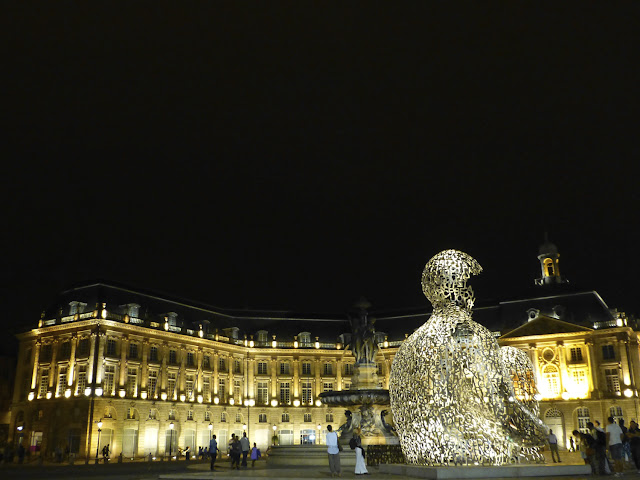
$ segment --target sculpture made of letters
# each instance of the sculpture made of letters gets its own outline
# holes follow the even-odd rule
[[[490,331],[472,320],[473,290],[467,284],[468,278],[483,271],[477,261],[465,253],[454,250],[446,250],[434,256],[425,267],[422,278],[423,292],[433,305],[433,312],[429,320],[412,334],[400,347],[392,364],[389,389],[394,421],[407,463],[423,465],[486,464],[498,465],[511,462],[516,456],[540,462],[541,456],[536,447],[543,444],[545,436],[544,425],[537,417],[537,402],[532,397],[536,387],[527,386],[528,397],[516,392],[507,360],[517,358],[520,378],[533,382],[531,365],[526,363],[523,356],[512,351],[503,351]]]

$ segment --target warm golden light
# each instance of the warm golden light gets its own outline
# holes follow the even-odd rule
[[[217,405],[218,403],[219,405],[220,400],[218,396],[215,396],[213,400],[213,403]]]
[[[166,392],[162,392],[161,395],[161,400],[166,401],[168,397],[167,393]]]
[[[204,398],[202,394],[199,394],[197,397],[197,402],[199,403],[203,403]]]
[[[35,393],[34,392],[30,392],[28,395],[28,400],[30,401],[34,400],[35,396]]]
[[[293,406],[296,407],[300,406],[300,401],[299,399],[295,399],[293,402]]]
[[[141,391],[140,395],[141,399],[145,400],[147,397],[147,392],[145,391]]]
[[[276,399],[272,399],[271,402],[271,406],[273,407],[277,407],[278,405],[278,401]]]

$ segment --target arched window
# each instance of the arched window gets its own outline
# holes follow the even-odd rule
[[[543,376],[544,386],[546,390],[547,397],[557,397],[560,393],[560,382],[559,373],[557,367],[553,365],[547,365],[543,371]]]
[[[620,419],[623,419],[623,412],[621,407],[619,406],[613,406],[611,407],[610,408],[610,416],[613,417],[615,422],[618,423]]]
[[[550,277],[555,275],[555,269],[553,260],[550,258],[545,258],[543,262],[544,266],[545,275]]]
[[[238,412],[237,414],[236,412],[235,421],[237,423],[241,423],[243,422],[243,418],[242,414]]]

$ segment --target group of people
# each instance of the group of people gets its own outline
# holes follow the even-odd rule
[[[633,461],[636,468],[640,474],[640,430],[636,421],[631,421],[628,429],[621,418],[617,424],[613,417],[609,417],[607,426],[603,429],[597,421],[587,423],[588,433],[576,430],[572,432],[578,441],[580,453],[586,464],[591,465],[592,473],[602,475],[613,473],[616,476],[621,476],[623,472],[625,455],[629,456]],[[613,468],[610,467],[613,460]],[[611,460],[607,455],[608,451]],[[553,448],[551,451],[553,457]]]
[[[241,466],[247,468],[247,458],[250,452],[250,458],[252,461],[252,467],[255,467],[255,461],[261,458],[261,453],[255,442],[252,449],[249,439],[244,431],[242,438],[233,434],[229,442],[228,447],[229,456],[231,460],[231,468],[239,469]],[[211,471],[215,471],[215,463],[219,450],[216,435],[213,435],[209,445],[209,452],[211,461],[210,466]]]
[[[329,466],[332,477],[341,476],[340,453],[343,448],[339,442],[337,432],[332,431],[332,426],[328,424],[327,429],[326,442],[329,461]],[[355,450],[356,456],[355,475],[364,475],[369,473],[366,467],[365,460],[365,453],[362,445],[360,428],[356,428],[349,442],[350,449]]]

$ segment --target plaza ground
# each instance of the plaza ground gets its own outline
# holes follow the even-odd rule
[[[216,472],[210,472],[208,462],[193,460],[187,462],[183,460],[169,462],[165,461],[161,462],[127,461],[120,463],[113,461],[106,465],[101,463],[97,465],[92,462],[86,466],[82,460],[73,465],[44,462],[43,466],[35,462],[21,464],[0,464],[0,476],[3,480],[26,479],[57,479],[92,480],[117,478],[119,480],[167,480],[232,479],[243,478],[301,480],[331,478],[328,467],[306,467],[270,468],[264,460],[256,462],[256,466],[238,470],[230,470],[229,460],[219,460],[216,464]],[[367,478],[373,480],[402,480],[410,477],[380,473],[376,467],[368,467],[370,473],[367,477],[356,476],[351,468],[342,471],[342,478]],[[567,464],[581,464],[582,460],[577,452],[561,452],[561,460]],[[628,464],[624,475],[629,478],[640,478],[639,474]],[[552,480],[574,480],[587,478],[587,476],[543,477]]]

